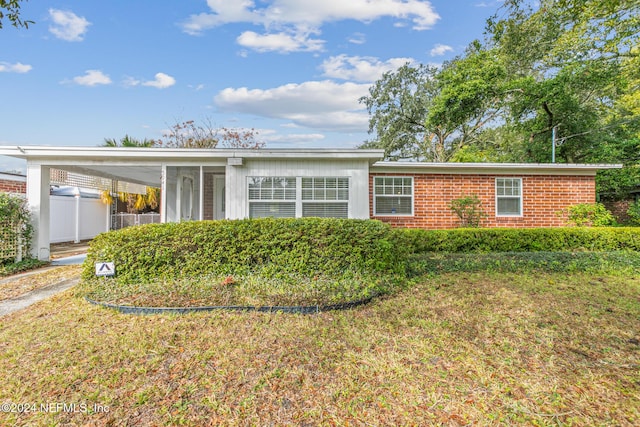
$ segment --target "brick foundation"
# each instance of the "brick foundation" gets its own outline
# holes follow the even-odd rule
[[[482,202],[482,206],[487,216],[482,222],[482,227],[557,227],[566,225],[562,217],[557,212],[571,205],[582,203],[595,203],[595,177],[589,176],[496,175],[446,174],[408,174],[396,173],[392,174],[376,173],[369,176],[370,200],[370,214],[372,219],[377,219],[397,227],[436,229],[459,227],[459,220],[449,207],[451,201],[460,197],[477,195]],[[373,176],[412,176],[414,180],[414,216],[375,216],[373,210]],[[507,177],[522,178],[523,204],[523,215],[519,217],[495,217],[495,177]]]

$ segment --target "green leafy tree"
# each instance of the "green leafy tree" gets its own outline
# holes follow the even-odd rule
[[[21,6],[21,2],[27,0],[0,0],[0,29],[3,28],[3,21],[6,17],[12,25],[17,28],[23,27],[28,28],[29,24],[33,24],[35,21],[27,20],[23,20],[21,16],[20,10]]]
[[[437,68],[421,65],[414,67],[407,63],[394,72],[386,72],[369,90],[369,95],[361,98],[360,102],[366,106],[370,115],[369,132],[375,134],[375,138],[363,144],[361,148],[380,148],[385,150],[385,156],[390,159],[410,158],[427,161],[446,161],[446,147],[445,142],[452,132],[443,128],[428,128],[427,118],[438,89],[435,79]]]
[[[470,56],[448,63],[442,70],[426,65],[411,66],[407,63],[394,72],[388,72],[370,88],[369,95],[361,98],[360,102],[366,106],[370,115],[369,132],[375,134],[375,138],[362,145],[363,148],[383,148],[388,159],[410,158],[425,161],[443,162],[451,160],[457,151],[469,144],[473,144],[484,125],[495,118],[500,108],[494,94],[502,89],[494,82],[503,72],[499,65],[491,61],[489,52],[475,51]]]
[[[141,140],[130,137],[129,135],[124,135],[126,136],[118,140],[111,138],[105,138],[103,146],[108,147],[143,147],[147,148],[157,146],[157,142],[154,140],[145,139]]]
[[[605,0],[543,0],[536,5],[522,0],[506,0],[499,14],[489,20],[487,26],[487,43],[506,64],[513,88],[519,90],[520,96],[513,97],[506,124],[520,130],[528,161],[546,161],[550,158],[551,134],[555,128],[558,141],[557,160],[571,162],[590,162],[612,157],[614,144],[623,144],[631,135],[623,125],[634,119],[633,108],[619,109],[619,101],[627,98],[627,105],[635,104],[633,82],[638,76],[638,42],[640,38],[639,3],[635,1]]]

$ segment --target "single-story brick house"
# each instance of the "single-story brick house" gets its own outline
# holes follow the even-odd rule
[[[27,160],[27,197],[34,216],[34,254],[41,259],[49,258],[49,184],[51,168],[161,188],[161,222],[209,219],[234,219],[264,217],[296,217],[313,216],[376,219],[401,227],[450,228],[459,224],[449,207],[451,200],[469,195],[478,195],[488,216],[484,225],[492,227],[523,227],[562,226],[564,221],[555,213],[573,204],[595,202],[595,174],[598,169],[621,167],[617,165],[556,164],[432,163],[383,161],[383,150],[335,149],[191,149],[23,146],[19,147],[0,147],[0,154]]]

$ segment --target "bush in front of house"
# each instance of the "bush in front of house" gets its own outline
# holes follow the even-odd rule
[[[627,213],[629,217],[632,224],[635,225],[640,226],[640,200],[637,200],[629,206]]]
[[[548,273],[575,273],[580,272],[618,274],[637,274],[640,270],[640,252],[623,251],[603,252],[514,252],[492,253],[424,253],[412,255],[409,262],[408,274],[413,277],[428,274],[434,274],[456,272],[489,272],[534,274],[539,272]]]
[[[341,274],[348,270],[363,273],[378,274],[400,272],[404,265],[402,257],[407,251],[399,250],[393,239],[395,235],[387,224],[378,221],[346,219],[312,218],[290,219],[265,218],[261,219],[206,221],[180,223],[152,224],[101,234],[92,241],[84,268],[83,277],[88,280],[94,276],[94,262],[115,262],[117,275],[115,281],[125,283],[143,283],[150,280],[161,279],[165,280],[214,274],[232,275],[252,272],[258,269],[265,275],[290,274],[294,273],[308,276]]]
[[[566,209],[560,212],[560,215],[564,215],[566,218],[567,225],[574,226],[600,227],[611,226],[617,224],[613,215],[602,203],[583,203],[570,206]]]
[[[623,250],[640,251],[640,229],[635,227],[565,227],[561,228],[533,228],[525,229],[503,228],[465,229],[431,230],[417,229],[398,229],[394,230],[399,245],[412,253],[438,252],[457,253],[520,252],[600,251],[618,251]]]

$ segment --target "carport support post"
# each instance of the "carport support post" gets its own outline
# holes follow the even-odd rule
[[[43,261],[49,261],[50,257],[50,168],[39,164],[27,162],[27,203],[32,217],[33,233],[32,237],[31,254],[33,257]]]

